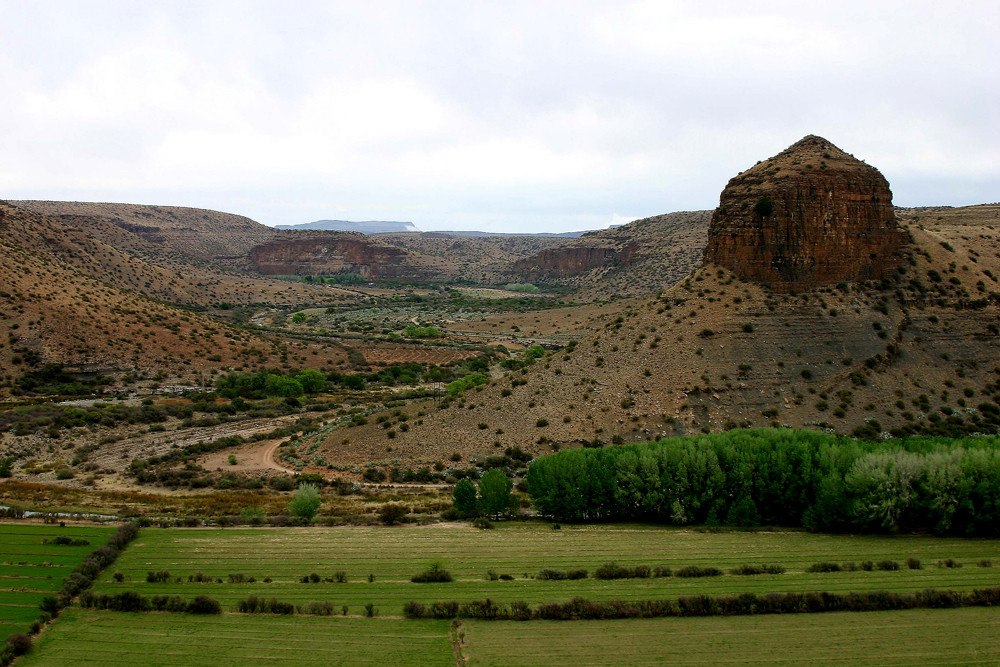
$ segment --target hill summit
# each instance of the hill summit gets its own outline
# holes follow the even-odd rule
[[[862,162],[820,137],[810,134],[775,156],[761,162],[730,180],[720,197],[720,204],[713,214],[703,260],[720,265],[749,280],[764,283],[777,290],[806,289],[826,283],[879,279],[899,266],[907,235],[897,226],[888,182],[877,169]]]

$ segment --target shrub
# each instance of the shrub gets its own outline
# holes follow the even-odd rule
[[[495,525],[488,519],[484,517],[478,517],[473,520],[471,525],[475,528],[485,530],[490,530],[495,528]]]
[[[149,571],[145,580],[149,583],[164,583],[172,580],[169,571]]]
[[[13,633],[7,637],[4,644],[5,648],[9,650],[14,656],[18,656],[26,654],[32,649],[32,640],[26,633]]]
[[[806,570],[806,572],[813,573],[818,573],[839,572],[843,569],[840,564],[831,562],[820,562],[810,565]]]
[[[884,571],[894,571],[899,570],[899,562],[892,560],[882,560],[877,563],[877,569]]]
[[[783,566],[775,564],[742,564],[730,570],[730,573],[734,575],[751,575],[774,574],[782,574],[786,571]]]
[[[408,506],[392,502],[384,504],[379,508],[378,515],[381,521],[387,525],[393,525],[404,519],[409,512]]]
[[[632,567],[623,566],[613,561],[604,564],[597,569],[594,574],[595,578],[607,580],[613,579],[634,578],[649,578],[652,574],[652,569],[646,565],[639,565]]]
[[[774,208],[773,201],[768,197],[762,197],[754,204],[754,212],[761,217],[768,217],[773,212]]]
[[[539,571],[536,576],[536,579],[541,580],[562,580],[567,579],[567,574],[565,571],[548,568]]]
[[[427,614],[427,609],[424,604],[416,601],[410,601],[403,604],[403,613],[406,618],[411,618],[416,619],[425,618]]]
[[[912,570],[917,570],[922,569],[922,565],[920,560],[912,557],[907,559],[906,563],[908,568]]]
[[[691,566],[686,566],[676,571],[674,576],[686,578],[693,578],[713,576],[719,576],[723,574],[722,570],[712,567],[689,565]]]
[[[445,583],[454,581],[452,575],[439,563],[432,563],[428,569],[411,577],[411,582],[418,583]]]
[[[292,516],[296,517],[305,522],[311,522],[315,516],[321,504],[318,488],[314,485],[310,484],[301,484],[298,489],[294,492],[292,500],[289,505],[289,512]]]

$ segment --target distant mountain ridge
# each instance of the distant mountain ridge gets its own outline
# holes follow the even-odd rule
[[[420,232],[412,222],[388,221],[354,221],[332,220],[319,220],[311,222],[293,225],[275,225],[276,229],[297,231],[302,230],[354,231],[366,234],[404,232]]]
[[[412,222],[392,221],[355,221],[333,220],[319,220],[313,222],[291,225],[275,225],[273,229],[296,231],[313,230],[336,231],[353,231],[362,233],[367,235],[389,233],[418,233],[422,234],[476,237],[505,236],[529,236],[547,238],[576,238],[595,230],[574,231],[566,232],[513,233],[479,231],[472,230],[468,231],[423,231],[417,228]]]

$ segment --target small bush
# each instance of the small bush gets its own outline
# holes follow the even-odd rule
[[[675,576],[685,578],[691,578],[715,576],[719,576],[723,574],[722,570],[714,567],[697,566],[693,565],[689,566],[686,566],[676,571]]]
[[[979,567],[988,568],[992,567],[992,561],[988,559],[983,559],[985,560],[979,560],[977,564]]]
[[[734,575],[745,575],[782,574],[786,571],[783,566],[775,564],[742,564],[730,570],[730,573]]]
[[[938,562],[938,567],[949,568],[959,568],[963,567],[961,563],[951,558],[949,558]]]
[[[192,614],[221,614],[221,606],[218,601],[203,595],[199,595],[188,604],[186,611]]]
[[[163,583],[171,581],[171,574],[167,571],[148,571],[146,579],[147,583]]]
[[[439,564],[434,563],[426,570],[411,577],[411,582],[416,583],[445,583],[454,581],[452,575]]]
[[[810,565],[806,570],[806,572],[813,573],[818,573],[839,572],[843,569],[840,564],[831,562],[820,562]]]
[[[916,558],[908,558],[906,562],[908,569],[915,570],[922,569],[922,565],[920,560]]]
[[[882,560],[877,563],[877,569],[884,571],[894,571],[899,570],[899,562],[892,560]]]
[[[5,648],[11,652],[14,656],[18,656],[26,654],[32,649],[32,640],[26,633],[14,633],[8,636],[4,644]]]

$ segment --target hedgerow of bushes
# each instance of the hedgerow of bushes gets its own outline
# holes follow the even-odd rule
[[[797,593],[769,593],[762,595],[748,592],[733,596],[714,596],[702,595],[680,597],[676,600],[617,600],[595,601],[577,597],[566,603],[545,603],[532,608],[526,602],[496,603],[489,599],[462,603],[454,601],[423,603],[411,601],[404,604],[404,615],[408,618],[507,620],[588,620],[661,617],[760,615],[767,614],[816,613],[842,611],[877,611],[922,608],[946,608],[980,606],[1000,606],[1000,587],[970,591],[930,590],[908,593],[897,593],[885,591],[841,593],[821,592]]]

